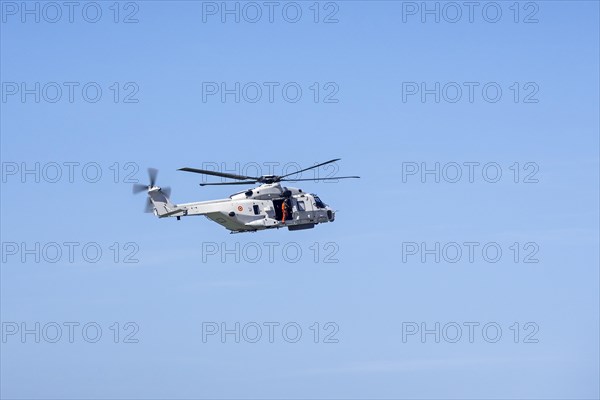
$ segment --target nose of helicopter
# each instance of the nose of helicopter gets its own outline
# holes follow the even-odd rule
[[[330,222],[334,222],[335,218],[335,210],[334,212],[331,208],[327,207],[327,216]]]

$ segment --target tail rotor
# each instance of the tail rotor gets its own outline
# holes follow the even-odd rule
[[[171,193],[171,187],[166,187],[162,188],[155,186],[158,173],[158,170],[154,168],[148,168],[149,183],[148,185],[138,184],[140,183],[133,184],[132,191],[133,194],[138,194],[142,192],[147,192],[149,195],[145,205],[144,212],[148,213],[152,213],[154,209],[154,205],[151,199],[150,192],[159,192],[163,194],[165,198],[169,198]]]

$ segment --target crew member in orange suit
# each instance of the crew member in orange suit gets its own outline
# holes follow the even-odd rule
[[[282,223],[285,223],[287,213],[289,208],[288,199],[287,199],[282,202],[281,211],[282,209]]]

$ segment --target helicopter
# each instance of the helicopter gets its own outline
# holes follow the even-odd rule
[[[296,179],[287,178],[293,175],[341,160],[337,158],[285,175],[266,175],[254,177],[186,167],[177,170],[232,179],[236,181],[212,183],[200,183],[200,186],[233,185],[252,185],[260,182],[260,185],[231,195],[225,199],[221,199],[179,204],[172,203],[170,199],[171,188],[156,186],[157,169],[149,168],[149,185],[133,184],[133,194],[146,191],[148,195],[145,212],[153,212],[158,218],[175,217],[179,220],[186,216],[204,216],[226,228],[231,233],[254,232],[269,229],[277,229],[287,227],[289,231],[294,231],[314,228],[319,223],[333,222],[335,218],[335,211],[315,194],[305,192],[299,188],[283,186],[281,182],[316,181],[361,178],[357,176],[329,177],[318,178]]]

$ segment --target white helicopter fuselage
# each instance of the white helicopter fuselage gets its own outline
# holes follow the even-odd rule
[[[279,183],[268,183],[242,192],[236,193],[225,199],[187,203],[175,205],[164,195],[158,187],[154,187],[149,190],[148,194],[153,205],[155,215],[161,218],[166,217],[177,217],[202,215],[234,232],[248,232],[276,228],[286,227],[290,230],[309,229],[320,223],[331,222],[335,221],[335,212],[321,201],[318,196],[303,192],[301,189],[283,186]],[[282,203],[288,198],[288,209],[282,208]],[[282,215],[286,209],[286,216]]]

